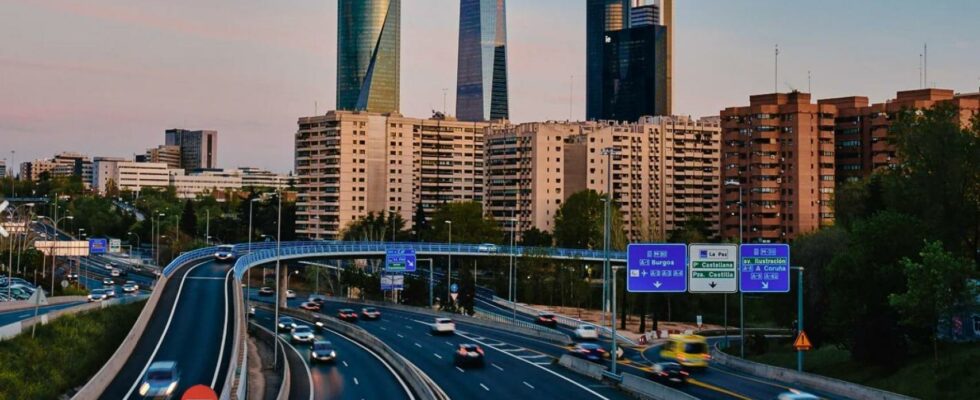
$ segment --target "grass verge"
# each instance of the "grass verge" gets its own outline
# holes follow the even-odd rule
[[[902,368],[894,370],[868,365],[851,360],[850,355],[847,351],[831,346],[822,347],[806,353],[804,363],[805,371],[923,399],[951,399],[976,398],[977,390],[980,385],[980,374],[976,374],[976,368],[980,363],[980,342],[966,344],[945,344],[940,353],[940,366],[937,368],[931,351],[911,357]],[[796,369],[796,353],[788,343],[780,343],[763,354],[748,357],[753,361],[791,369]]]
[[[35,339],[28,332],[0,344],[0,399],[56,399],[62,394],[82,385],[101,368],[121,343],[132,327],[146,302],[140,301],[72,315],[63,316],[46,325],[37,327]]]

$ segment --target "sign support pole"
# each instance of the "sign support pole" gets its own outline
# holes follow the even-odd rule
[[[797,328],[799,332],[803,332],[803,318],[804,314],[803,301],[803,277],[804,267],[792,267],[792,269],[798,269],[798,321]],[[799,372],[803,372],[804,353],[802,349],[797,349],[797,369]]]

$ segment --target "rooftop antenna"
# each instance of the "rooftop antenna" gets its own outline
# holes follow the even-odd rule
[[[572,121],[573,94],[573,79],[574,75],[570,75],[569,84],[569,114],[568,121]]]
[[[443,115],[446,115],[446,100],[448,88],[442,88],[443,94],[443,105],[442,112],[443,110]]]
[[[774,70],[774,92],[778,94],[778,59],[779,51],[778,44],[775,45]]]
[[[318,115],[318,103],[315,99],[314,103],[315,113],[314,111],[314,116]]]
[[[808,77],[808,93],[811,93],[812,95],[811,77],[811,71],[809,70],[807,71]]]
[[[927,87],[928,85],[928,58],[927,45],[928,44],[924,43],[923,48],[923,82]]]

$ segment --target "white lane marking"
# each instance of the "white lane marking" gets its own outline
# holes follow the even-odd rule
[[[399,338],[403,338],[405,337],[401,334],[396,334]]]
[[[405,325],[406,328],[412,330],[410,329],[414,329],[409,325]]]
[[[550,356],[542,354],[538,354],[534,355],[526,356],[521,356],[522,358],[527,359],[533,359],[545,357],[550,357]]]
[[[359,382],[357,378],[355,377],[354,376],[353,380],[355,384],[355,385],[359,385]]]
[[[200,280],[225,280],[228,278],[214,277],[189,277],[185,279]]]
[[[433,353],[434,356],[440,359],[444,358],[440,355],[436,353]]]
[[[414,345],[419,348],[423,348],[422,347],[419,343],[415,342]]]
[[[523,384],[532,389],[536,389],[532,385],[525,381],[523,381]]]
[[[569,378],[556,372],[544,367],[540,364],[531,362],[507,352],[500,352],[506,355],[535,366],[543,371],[553,375],[570,383],[595,396],[601,399],[609,400],[608,398]],[[494,348],[478,340],[467,337],[467,339],[473,340],[473,341],[488,347]],[[542,365],[548,365],[551,363],[546,363]]]
[[[178,291],[163,331],[155,347],[142,371],[138,374],[137,378],[127,393],[123,398],[129,398],[133,392],[140,383],[147,370],[157,353],[169,329],[179,301],[183,286],[188,274],[190,274],[193,270],[202,265],[209,263],[211,261],[205,261],[198,264],[191,266],[181,279],[180,285],[178,287]]]
[[[487,391],[491,391],[490,390],[487,386],[482,383],[480,383],[480,386]]]
[[[384,331],[388,331],[386,330],[388,329],[382,326],[379,328]]]
[[[492,366],[497,369],[501,371],[505,370],[504,369],[494,363],[491,363]]]
[[[447,341],[445,341],[446,344],[452,347],[453,345],[451,342]]]
[[[462,373],[465,372],[463,369],[457,366],[458,367],[455,367],[458,371]]]
[[[221,346],[219,351],[219,355],[217,361],[215,371],[211,385],[212,390],[216,390],[216,385],[218,376],[220,369],[226,342],[228,322],[229,313],[228,312],[228,289],[224,283],[222,287],[224,294],[224,320],[223,325]],[[225,276],[225,282],[230,276],[234,269],[232,267]]]
[[[315,391],[312,378],[312,373],[308,364],[308,363],[301,361],[301,365],[302,364],[306,370],[309,384],[309,400],[314,400],[314,391]],[[280,338],[284,346],[287,346],[295,352],[298,357],[302,360],[304,359],[304,356],[294,347],[290,341]],[[284,362],[288,362],[286,359]]]
[[[348,363],[346,361],[342,361],[342,363],[344,366],[345,367],[349,367]]]

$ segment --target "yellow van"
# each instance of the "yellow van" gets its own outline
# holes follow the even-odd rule
[[[711,357],[709,353],[708,345],[705,337],[698,335],[670,335],[667,341],[664,345],[660,353],[661,358],[675,361],[685,367],[702,368],[706,368]]]

